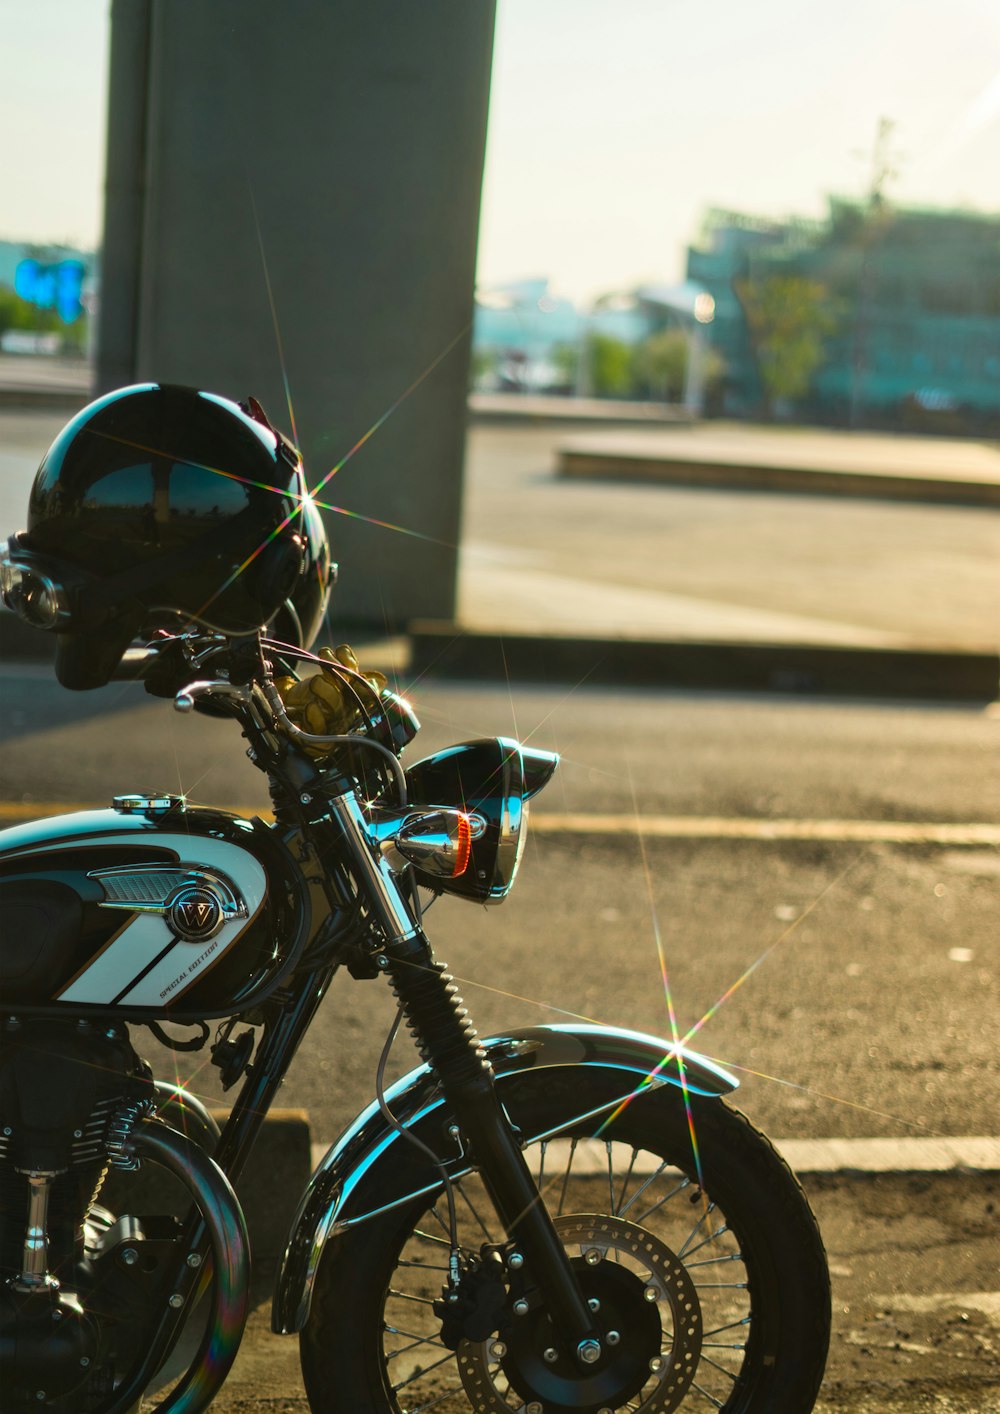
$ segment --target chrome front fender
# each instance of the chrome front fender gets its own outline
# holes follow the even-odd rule
[[[408,1141],[388,1124],[374,1101],[331,1146],[312,1178],[295,1217],[274,1294],[271,1327],[277,1334],[300,1331],[308,1317],[315,1275],[325,1243],[332,1236],[441,1186],[437,1177],[415,1189],[400,1180],[397,1194],[374,1209],[365,1197],[374,1174],[392,1176],[399,1145]],[[699,1096],[718,1097],[737,1089],[738,1080],[709,1058],[640,1033],[596,1026],[559,1025],[519,1029],[481,1042],[493,1068],[501,1101],[506,1080],[530,1070],[583,1065],[621,1073],[621,1093],[605,1109],[650,1086],[678,1085]],[[455,1180],[471,1170],[458,1139],[449,1132],[449,1113],[439,1083],[427,1066],[419,1067],[396,1082],[384,1095],[396,1120],[430,1146]],[[543,1136],[527,1134],[526,1142]]]

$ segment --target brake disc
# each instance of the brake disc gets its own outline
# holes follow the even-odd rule
[[[606,1414],[637,1398],[636,1414],[671,1414],[683,1401],[695,1376],[702,1346],[702,1320],[699,1300],[691,1278],[674,1252],[646,1230],[623,1219],[599,1215],[578,1214],[554,1218],[554,1225],[567,1250],[585,1298],[591,1306],[602,1346],[599,1358],[590,1367],[579,1362],[574,1352],[565,1350],[538,1296],[528,1295],[528,1312],[513,1317],[503,1334],[482,1342],[462,1341],[457,1352],[458,1369],[474,1414],[563,1414],[573,1411]]]

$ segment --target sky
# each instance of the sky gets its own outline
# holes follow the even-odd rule
[[[579,300],[649,282],[673,282],[684,277],[684,254],[711,206],[770,216],[822,216],[828,193],[862,196],[868,186],[879,119],[890,119],[894,174],[884,189],[896,202],[1000,212],[1000,0],[758,0],[721,0],[698,6],[678,0],[499,0],[479,252],[479,284],[548,276],[555,292]],[[100,243],[109,0],[0,0],[0,171],[0,238],[63,241],[91,248]]]

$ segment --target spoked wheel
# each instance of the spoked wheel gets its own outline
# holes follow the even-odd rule
[[[447,1277],[449,1230],[446,1202],[423,1199],[340,1235],[323,1255],[300,1352],[312,1410],[326,1414],[562,1414],[566,1411],[648,1414],[724,1410],[729,1414],[808,1414],[818,1392],[829,1336],[829,1284],[822,1241],[797,1181],[761,1133],[721,1101],[690,1098],[690,1121],[680,1090],[665,1086],[582,1122],[576,1119],[622,1094],[621,1072],[583,1068],[529,1073],[502,1087],[507,1112],[522,1132],[550,1134],[524,1151],[601,1332],[601,1351],[590,1366],[565,1349],[533,1287],[507,1271],[492,1333],[448,1349],[434,1308]],[[481,1250],[505,1240],[478,1174],[456,1184],[460,1244],[470,1273],[482,1272]],[[490,1307],[489,1276],[468,1278],[469,1300]],[[399,1154],[415,1187],[427,1180],[417,1156]],[[395,1195],[368,1194],[372,1208]]]

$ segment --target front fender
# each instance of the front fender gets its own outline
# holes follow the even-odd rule
[[[278,1334],[301,1330],[308,1316],[314,1279],[326,1240],[331,1236],[441,1186],[437,1177],[415,1190],[400,1179],[393,1199],[373,1210],[365,1196],[374,1175],[391,1177],[400,1167],[393,1162],[405,1138],[387,1123],[376,1102],[372,1102],[330,1148],[311,1179],[295,1218],[274,1293],[271,1328]],[[525,1027],[481,1042],[493,1068],[501,1101],[506,1081],[529,1070],[585,1065],[621,1072],[621,1092],[615,1103],[648,1086],[675,1085],[702,1096],[717,1097],[737,1089],[738,1080],[709,1058],[643,1034],[614,1028],[580,1025]],[[389,1108],[401,1125],[417,1135],[439,1155],[456,1180],[471,1169],[459,1142],[448,1132],[449,1112],[438,1079],[425,1065],[399,1079],[384,1095]],[[526,1133],[525,1141],[541,1137]]]

